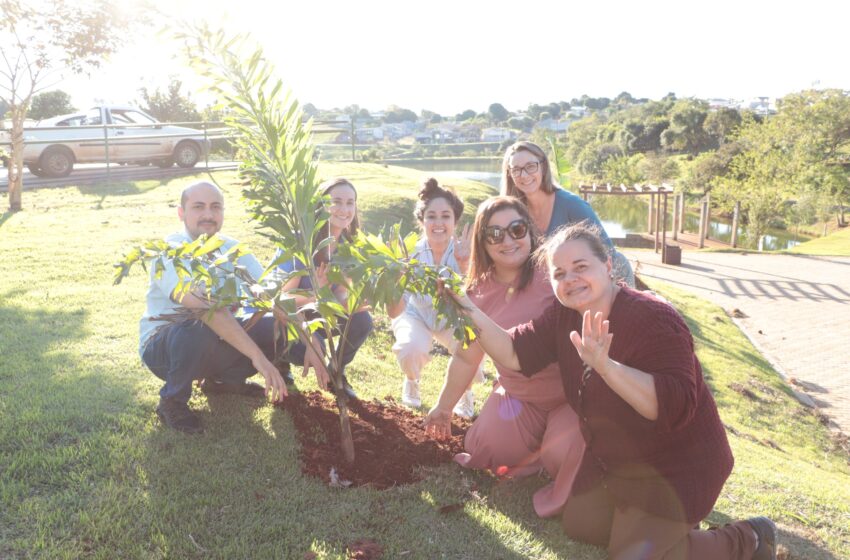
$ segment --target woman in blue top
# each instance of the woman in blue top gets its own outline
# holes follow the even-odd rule
[[[580,197],[560,187],[553,179],[547,153],[536,144],[526,141],[515,142],[507,150],[504,157],[502,169],[501,194],[518,198],[524,202],[537,229],[547,237],[563,226],[585,221],[595,224],[601,233],[602,240],[608,247],[612,257],[613,270],[616,280],[624,282],[631,287],[635,286],[634,274],[628,260],[616,250],[591,206]]]
[[[315,241],[314,246],[327,237],[332,237],[335,241],[315,257],[315,263],[318,267],[318,282],[326,285],[325,266],[335,251],[338,240],[344,237],[351,239],[359,229],[359,219],[357,209],[357,193],[351,182],[343,178],[334,178],[323,183],[319,186],[323,195],[330,197],[330,204],[327,208],[329,215],[327,226]],[[345,332],[345,324],[349,322],[346,339],[337,342],[342,350],[342,365],[343,369],[352,361],[358,349],[365,341],[373,327],[372,319],[368,311],[363,310],[353,314],[348,318],[340,318],[338,324],[339,332]],[[300,276],[289,280],[281,289],[286,292],[296,289],[312,289],[312,283],[309,276]],[[303,269],[305,265],[295,258],[281,264],[278,268],[286,272]],[[333,284],[331,288],[339,301],[344,302],[347,297],[345,287]],[[296,294],[295,300],[298,307],[314,302],[315,298]],[[343,373],[344,390],[350,398],[357,398],[347,379]],[[281,256],[279,251],[275,258]]]

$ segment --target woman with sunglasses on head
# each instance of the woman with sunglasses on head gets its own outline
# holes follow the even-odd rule
[[[519,141],[508,147],[503,160],[501,186],[500,194],[517,197],[527,205],[534,224],[538,230],[547,238],[561,227],[586,220],[598,227],[603,241],[608,248],[613,260],[615,278],[631,287],[635,287],[635,278],[630,264],[624,255],[616,250],[591,206],[580,197],[560,187],[554,180],[546,152],[536,144],[528,141]]]
[[[490,395],[464,440],[465,452],[457,455],[454,460],[466,467],[492,470],[500,475],[527,476],[545,469],[553,481],[536,492],[533,501],[536,512],[544,517],[558,514],[566,501],[584,450],[576,414],[567,403],[557,363],[553,364],[530,379],[496,361],[498,385]],[[526,207],[516,198],[499,196],[487,200],[479,206],[473,228],[471,260],[467,280],[467,294],[483,312],[503,328],[509,328],[539,314],[552,305],[555,299],[544,270],[534,265],[531,256],[538,243]],[[439,437],[448,433],[452,408],[483,358],[484,350],[474,343],[466,349],[458,349],[452,356],[446,378],[437,403],[425,420],[426,431]]]
[[[479,330],[478,343],[495,361],[533,378],[555,364],[559,367],[567,400],[577,413],[586,450],[562,515],[564,531],[575,540],[607,547],[610,559],[673,560],[776,560],[776,526],[762,516],[704,531],[698,529],[699,522],[711,512],[734,462],[717,406],[703,377],[690,332],[683,318],[670,305],[614,281],[611,260],[599,231],[583,223],[562,228],[537,251],[547,267],[556,302],[533,320],[506,331],[475,306],[474,297],[456,296]]]
[[[324,182],[319,187],[323,196],[329,197],[329,204],[325,207],[328,213],[328,220],[325,226],[313,241],[314,248],[323,240],[331,236],[333,240],[329,246],[318,253],[314,258],[320,288],[327,284],[326,269],[339,241],[343,239],[352,239],[359,231],[359,218],[357,208],[357,193],[351,182],[344,178],[335,178]],[[351,362],[373,328],[372,318],[367,310],[354,312],[349,318],[340,318],[336,329],[347,334],[344,341],[340,335],[337,345],[342,353],[342,364],[343,368]],[[290,279],[281,289],[285,292],[295,289],[307,290],[313,288],[310,276],[301,276]],[[280,264],[277,268],[285,272],[291,272],[304,269],[304,264],[294,258]],[[344,302],[347,297],[347,292],[343,286],[331,285],[331,289],[340,302]],[[343,388],[349,398],[357,399],[357,396],[343,372]],[[314,302],[315,298],[296,294],[295,301],[299,307]],[[304,350],[297,343],[290,354],[297,353],[292,361],[298,360],[298,354]],[[318,379],[321,388],[328,388],[329,379]],[[282,253],[279,249],[274,259],[279,258]]]
[[[399,303],[387,309],[391,319],[395,342],[392,349],[405,376],[402,388],[402,403],[415,409],[421,406],[419,383],[422,368],[430,361],[430,352],[433,339],[437,340],[451,352],[457,344],[452,335],[452,330],[439,322],[430,297],[406,295]],[[413,257],[426,265],[447,267],[458,274],[464,275],[468,265],[470,252],[469,229],[468,224],[459,238],[455,237],[455,230],[464,208],[464,202],[451,191],[440,186],[435,178],[429,178],[423,185],[418,194],[419,199],[414,210],[414,215],[424,235],[415,248]],[[474,398],[470,385],[454,409],[459,416],[470,418],[474,413]],[[479,382],[482,376],[480,370],[477,376]]]

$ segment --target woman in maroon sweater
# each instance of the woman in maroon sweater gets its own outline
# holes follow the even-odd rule
[[[770,519],[759,517],[703,532],[695,527],[711,510],[733,465],[732,454],[712,396],[704,382],[690,332],[682,318],[669,304],[612,282],[611,261],[596,230],[584,222],[558,231],[540,250],[558,301],[538,318],[504,332],[465,297],[461,298],[479,331],[479,343],[496,362],[530,376],[555,361],[559,364],[568,402],[577,411],[587,450],[563,513],[564,530],[574,539],[607,547],[610,557],[618,560],[727,559],[775,559],[776,528]]]

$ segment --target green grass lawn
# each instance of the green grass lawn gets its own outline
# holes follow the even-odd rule
[[[0,558],[303,558],[310,550],[319,558],[347,558],[346,544],[364,538],[379,542],[386,558],[603,559],[605,552],[567,540],[556,521],[539,519],[533,514],[530,495],[546,481],[541,477],[505,482],[449,464],[427,472],[423,482],[382,491],[365,488],[338,490],[301,475],[293,424],[285,411],[247,399],[193,395],[191,406],[200,413],[207,432],[191,437],[161,427],[154,412],[161,382],[144,368],[137,355],[138,320],[143,311],[146,277],[140,269],[118,287],[111,286],[112,265],[130,245],[177,230],[176,203],[187,178],[167,182],[149,181],[120,185],[24,191],[24,212],[0,217],[0,254],[4,260],[0,290]],[[788,388],[719,308],[668,287],[653,284],[683,312],[693,332],[708,382],[714,391],[736,458],[735,468],[709,520],[717,522],[763,514],[775,518],[794,559],[850,559],[850,464],[815,416],[791,399]],[[347,175],[357,187],[366,228],[373,231],[400,220],[409,226],[421,172],[377,165],[323,163],[322,176]],[[386,318],[378,316],[374,334],[347,372],[362,398],[398,397],[402,378],[390,351],[391,337]],[[248,242],[263,259],[273,251],[248,220],[237,187],[226,185],[226,233]],[[447,360],[437,356],[423,375],[424,406],[434,404]],[[476,182],[452,181],[470,210],[492,190]],[[315,389],[315,380],[297,378],[300,389]],[[440,514],[440,506],[461,503],[462,509]],[[218,179],[229,184],[234,175],[219,174]]]
[[[850,256],[850,226],[834,232],[824,237],[814,239],[790,248],[785,252],[796,254],[802,254],[820,256]]]

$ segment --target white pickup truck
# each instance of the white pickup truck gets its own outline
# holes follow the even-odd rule
[[[201,130],[159,123],[156,119],[137,108],[129,106],[108,105],[94,107],[87,111],[55,117],[38,122],[36,126],[24,129],[24,164],[36,176],[63,177],[69,175],[75,163],[126,163],[153,164],[168,168],[175,163],[180,167],[191,168],[209,151],[209,143]],[[0,146],[5,145],[8,152],[9,131],[0,130]]]

